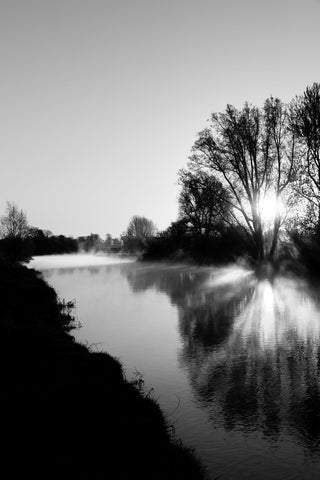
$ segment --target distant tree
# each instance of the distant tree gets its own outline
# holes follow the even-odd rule
[[[105,249],[107,250],[110,250],[112,247],[112,236],[110,234],[106,234],[105,243],[104,241],[105,245]]]
[[[130,221],[126,231],[122,236],[123,245],[125,250],[133,253],[133,252],[141,250],[145,247],[147,242],[151,237],[155,235],[156,231],[156,227],[152,221],[144,217],[136,215],[132,217]]]
[[[294,178],[296,153],[296,136],[294,131],[289,128],[289,119],[288,108],[278,99],[271,97],[265,102],[263,110],[247,104],[240,110],[228,104],[225,113],[214,113],[211,118],[211,126],[201,132],[193,148],[193,154],[190,160],[190,165],[194,170],[206,171],[216,176],[227,190],[231,214],[235,222],[244,227],[248,237],[253,245],[256,257],[261,260],[266,256],[273,257],[277,244],[280,226],[283,219],[278,211],[271,229],[271,240],[266,252],[266,230],[261,213],[261,206],[266,195],[271,194],[279,201]]]
[[[31,238],[48,238],[53,235],[51,234],[53,233],[48,230],[44,230],[36,227],[30,227],[28,234]]]
[[[5,214],[1,217],[0,222],[0,233],[2,238],[16,238],[23,239],[28,236],[30,227],[29,227],[26,214],[22,209],[19,209],[17,205],[13,202],[7,202]]]
[[[78,241],[70,237],[66,237],[63,235],[59,235],[57,236],[53,235],[51,231],[47,230],[43,230],[38,228],[32,227],[29,231],[28,238],[31,240],[32,244],[33,255],[44,255],[55,254],[72,253],[78,251]]]
[[[22,210],[18,208],[14,202],[7,202],[5,213],[0,219],[0,260],[6,262],[13,263],[30,259],[32,252],[32,243],[29,237],[30,228],[28,224],[26,213]]]
[[[172,238],[178,241],[180,241],[189,233],[188,222],[183,218],[180,219],[176,221],[172,222],[171,222],[170,226],[164,231],[160,232],[159,235],[160,238],[166,237],[172,239]]]
[[[194,172],[182,169],[179,173],[179,182],[182,188],[179,198],[179,215],[181,219],[185,219],[191,226],[193,231],[198,234],[202,234],[209,236],[218,230],[219,225],[232,222],[228,200],[228,194],[226,190],[218,180],[213,176],[204,171],[200,172]]]
[[[99,234],[95,234],[91,233],[90,235],[86,236],[82,236],[77,239],[79,249],[87,252],[92,251],[98,251],[103,249],[104,243]]]
[[[126,234],[130,237],[136,238],[143,242],[147,239],[154,235],[156,231],[156,227],[152,221],[144,217],[138,216],[133,216],[129,223]]]
[[[315,83],[310,87],[308,86],[303,94],[295,99],[292,103],[292,125],[299,141],[301,162],[299,174],[296,185],[296,190],[299,196],[306,200],[307,204],[307,217],[309,225],[313,225],[315,231],[320,235],[320,83]]]
[[[121,239],[117,238],[112,238],[112,241],[111,252],[116,253],[120,252],[122,248],[122,243]]]

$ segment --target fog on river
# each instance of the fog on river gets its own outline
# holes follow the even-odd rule
[[[184,443],[194,447],[208,469],[210,478],[232,479],[315,479],[320,473],[320,400],[319,394],[320,354],[320,287],[299,279],[280,277],[258,279],[253,272],[239,267],[218,268],[139,263],[104,257],[65,255],[67,256],[36,257],[29,265],[44,272],[44,276],[63,299],[76,299],[76,314],[83,327],[73,333],[77,339],[87,343],[93,348],[107,351],[122,361],[128,378],[133,378],[136,370],[143,374],[147,391],[156,398],[167,415],[168,420]]]

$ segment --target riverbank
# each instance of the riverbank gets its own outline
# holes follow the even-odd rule
[[[19,266],[15,267],[1,265],[0,270],[0,304],[1,320],[0,329],[3,340],[1,352],[4,405],[2,411],[2,433],[5,446],[3,468],[9,468],[9,478],[20,478],[29,476],[33,478],[104,479],[110,478],[125,479],[129,478],[152,479],[204,479],[202,466],[191,451],[185,448],[171,435],[171,431],[157,403],[141,390],[139,381],[134,385],[125,379],[120,362],[106,353],[90,352],[87,347],[76,343],[70,333],[75,324],[70,304],[59,303],[55,292],[36,271]]]

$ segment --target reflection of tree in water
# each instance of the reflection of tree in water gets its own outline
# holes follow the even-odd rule
[[[275,440],[282,434],[296,437],[297,441],[311,452],[320,452],[320,349],[319,345],[320,333],[319,290],[311,289],[302,281],[277,278],[272,282],[255,280],[252,276],[221,269],[212,280],[210,269],[144,267],[125,272],[133,291],[140,291],[150,288],[166,293],[179,311],[179,329],[182,340],[182,347],[179,358],[181,366],[186,368],[198,401],[208,412],[214,426],[222,425],[226,428],[250,432],[260,430],[266,437]]]
[[[199,348],[204,351],[213,344],[220,342],[226,336],[233,321],[235,311],[247,302],[253,290],[252,277],[244,270],[227,268],[215,269],[213,277],[213,268],[208,268],[165,266],[148,266],[141,268],[127,269],[125,273],[133,292],[143,291],[152,288],[159,292],[167,293],[172,304],[178,307],[179,315],[179,328],[184,340],[192,351]],[[231,289],[230,284],[233,278],[234,282]],[[215,284],[214,289],[209,285]]]
[[[293,434],[310,450],[320,450],[319,391],[319,359],[320,317],[318,307],[318,299],[300,283],[279,278],[272,284],[266,281],[258,283],[251,299],[240,314],[236,316],[229,336],[206,356],[199,359],[189,354],[189,345],[184,342],[181,362],[188,367],[191,383],[201,404],[208,409],[210,417],[215,425],[221,423],[228,429],[238,429],[246,431],[261,430],[266,436],[277,439],[280,433]]]
[[[51,277],[56,275],[63,276],[68,276],[76,274],[80,272],[84,272],[93,275],[109,273],[113,271],[122,270],[123,268],[127,268],[128,265],[123,266],[123,265],[114,263],[116,264],[104,265],[85,265],[61,267],[47,268],[41,269],[42,272],[47,279]]]
[[[173,304],[177,304],[179,300],[184,298],[186,294],[199,288],[205,281],[208,277],[209,273],[208,269],[204,269],[188,267],[157,265],[145,265],[136,266],[125,270],[126,276],[131,288],[135,292],[145,291],[152,288],[156,290],[167,294]]]

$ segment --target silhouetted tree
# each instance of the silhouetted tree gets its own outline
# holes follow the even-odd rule
[[[231,219],[229,212],[230,208],[227,201],[228,195],[225,189],[219,181],[213,176],[203,171],[197,173],[182,169],[179,173],[179,179],[182,189],[179,198],[180,218],[185,219],[191,226],[194,232],[208,236],[217,231],[218,226],[225,223],[230,223]]]
[[[26,214],[23,210],[19,209],[14,202],[7,202],[5,214],[0,218],[0,234],[1,238],[0,243],[0,259],[5,262],[14,263],[18,261],[24,261],[30,258],[32,254],[32,245],[28,237],[30,229],[28,223]]]
[[[155,226],[152,221],[144,217],[138,216],[133,216],[128,226],[127,231],[127,235],[130,237],[134,237],[139,239],[142,241],[150,237],[154,234],[156,230]]]
[[[300,168],[296,190],[299,195],[307,201],[308,221],[313,227],[316,232],[320,235],[320,83],[314,83],[311,87],[307,87],[304,93],[292,102],[292,124],[298,138],[299,142],[301,158]]]
[[[217,176],[226,188],[229,194],[228,200],[234,221],[243,226],[249,238],[254,246],[257,258],[261,260],[267,255],[272,257],[275,252],[282,219],[279,210],[275,217],[272,232],[270,246],[266,253],[266,227],[261,216],[261,207],[265,196],[272,193],[278,201],[283,196],[286,188],[294,180],[295,166],[296,138],[295,133],[289,126],[289,119],[288,108],[278,99],[271,97],[265,102],[263,110],[246,103],[240,111],[228,104],[225,113],[214,113],[211,118],[211,126],[201,132],[193,148],[193,154],[190,160],[190,168],[207,171]]]
[[[66,237],[63,235],[54,236],[50,231],[33,227],[30,228],[28,238],[31,243],[32,247],[32,255],[45,255],[56,254],[73,253],[78,251],[78,241],[71,237]]]
[[[7,202],[5,214],[1,217],[0,224],[0,233],[2,238],[19,238],[21,239],[26,238],[29,232],[29,227],[26,214],[22,209],[19,209],[17,205],[13,202]]]
[[[132,252],[143,250],[145,247],[148,239],[155,235],[156,231],[156,227],[152,221],[144,217],[138,216],[137,215],[132,217],[125,233],[122,237],[123,245],[125,250]]]

